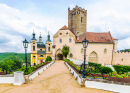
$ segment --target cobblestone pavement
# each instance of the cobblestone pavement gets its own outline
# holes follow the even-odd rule
[[[24,84],[21,86],[15,86],[12,84],[0,84],[0,93],[113,93],[111,92],[102,90],[94,89],[90,88],[82,87],[79,85],[77,79],[76,81],[73,75],[72,75],[67,67],[64,63],[63,61],[57,61],[52,65],[48,68],[48,69],[44,71],[38,76],[34,79],[28,84]]]

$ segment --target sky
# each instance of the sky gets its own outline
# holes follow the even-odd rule
[[[26,39],[30,42],[32,38],[33,28],[36,35],[36,39],[39,40],[40,31],[42,36],[44,44],[46,42],[47,38],[48,30],[51,37],[52,42],[53,40],[53,36],[62,26],[67,25],[68,27],[68,8],[69,6],[71,10],[72,9],[77,5],[87,10],[87,31],[90,32],[106,32],[110,31],[113,37],[118,39],[118,50],[126,49],[130,49],[130,0],[0,0],[0,52],[12,52],[23,53],[24,51],[23,43],[21,42]],[[30,46],[31,48],[30,43],[28,47],[28,52],[30,52],[31,51]]]

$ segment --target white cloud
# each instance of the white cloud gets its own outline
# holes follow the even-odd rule
[[[104,0],[101,0],[97,2],[93,2],[90,4],[86,4],[85,2],[84,6],[86,5],[85,9],[87,9],[87,23],[88,21],[87,26],[88,28],[86,29],[90,32],[106,32],[110,31],[113,37],[117,38],[118,40],[119,38],[119,42],[121,42],[122,39],[124,42],[128,42],[129,41],[130,43],[130,40],[126,38],[129,38],[130,36],[130,14],[129,10],[130,12],[130,7],[129,5],[130,1],[128,0],[106,0],[108,1]],[[130,48],[130,45],[128,43],[124,43],[126,44],[121,45],[122,43],[119,43],[118,45],[118,49],[125,49]]]
[[[0,19],[0,37],[2,36],[6,36],[6,40],[7,39],[11,40],[9,42],[1,43],[0,44],[0,49],[3,49],[0,52],[24,52],[23,50],[23,46],[22,41],[26,38],[30,43],[30,41],[32,37],[33,28],[34,28],[36,35],[36,37],[37,41],[41,31],[41,33],[44,41],[44,44],[47,39],[47,35],[49,30],[52,37],[60,27],[61,28],[66,20],[65,19],[61,17],[49,16],[45,16],[40,14],[30,13],[25,11],[21,11],[17,9],[10,7],[5,4],[0,4],[0,14],[1,12]],[[30,51],[30,45],[29,47],[29,53]],[[61,23],[59,26],[58,23]]]

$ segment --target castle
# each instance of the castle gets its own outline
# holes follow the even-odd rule
[[[86,50],[86,59],[88,62],[92,62],[104,64],[123,64],[128,65],[129,63],[128,57],[129,59],[130,55],[130,52],[129,54],[128,52],[129,56],[127,54],[125,55],[120,54],[122,53],[117,53],[117,49],[118,39],[114,38],[111,34],[110,32],[111,31],[98,33],[94,32],[88,32],[87,29],[87,10],[83,9],[80,7],[77,6],[71,10],[68,7],[68,28],[66,25],[59,29],[53,37],[52,56],[53,59],[58,60],[62,60],[63,58],[62,52],[61,52],[63,45],[66,45],[70,47],[70,51],[68,57],[69,58],[77,59],[82,60],[84,59],[84,51],[82,41],[86,38],[88,41],[88,46]]]
[[[31,65],[38,64],[45,62],[46,57],[49,56],[51,57],[52,51],[51,52],[52,48],[52,42],[51,42],[49,33],[48,32],[47,40],[45,44],[42,42],[42,38],[41,33],[39,37],[39,42],[37,41],[35,37],[35,33],[33,32],[32,36],[33,34],[33,36],[31,40]]]
[[[68,56],[66,57],[81,60],[85,59],[84,58],[84,51],[82,41],[86,38],[88,41],[88,46],[86,50],[86,61],[91,62],[99,63],[103,65],[106,64],[113,64],[130,65],[129,59],[130,57],[130,53],[128,52],[117,52],[117,49],[118,39],[114,38],[111,34],[110,31],[106,32],[107,31],[98,33],[96,32],[88,32],[87,29],[87,10],[83,9],[80,7],[77,6],[71,10],[68,7],[68,28],[66,25],[59,29],[53,37],[53,46],[50,39],[50,35],[48,33],[48,38],[45,44],[42,41],[42,37],[40,34],[39,39],[39,43],[35,38],[35,34],[33,31],[33,37],[31,40],[31,64],[33,65],[34,63],[39,64],[43,62],[45,62],[45,60],[47,56],[51,56],[53,60],[63,60],[64,58],[61,51],[63,47],[63,45],[66,45],[70,47],[70,51]]]

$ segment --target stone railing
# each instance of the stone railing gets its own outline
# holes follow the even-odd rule
[[[33,79],[45,70],[55,62],[56,61],[51,61],[51,62],[47,64],[42,67],[41,67],[35,71],[28,75],[24,75],[26,76],[22,75],[21,74],[22,77],[19,78],[23,81],[22,78],[24,78],[26,82],[26,80],[32,80]],[[13,83],[15,85],[21,85],[20,83],[14,82],[18,80],[15,80],[15,76],[14,78],[15,75],[0,75],[0,84],[7,83]],[[19,82],[21,82],[20,79]],[[15,73],[14,72],[14,74],[15,74]]]
[[[82,85],[82,78],[80,74],[75,70],[66,62],[65,63],[65,64],[69,69],[71,71],[71,75],[72,73],[80,85]]]

